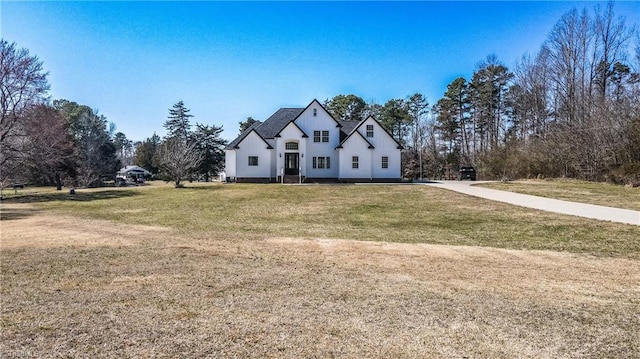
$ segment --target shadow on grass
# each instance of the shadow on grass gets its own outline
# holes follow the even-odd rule
[[[31,208],[10,208],[2,207],[0,210],[0,221],[11,220],[16,220],[25,218],[31,216],[40,211],[39,209]]]
[[[215,191],[220,190],[225,186],[219,185],[210,185],[200,186],[187,183],[180,187],[171,187],[171,189],[178,191],[196,190],[203,191]]]
[[[131,197],[138,195],[139,193],[133,191],[119,190],[89,191],[76,190],[76,194],[72,195],[65,191],[50,193],[39,193],[18,195],[2,199],[2,203],[40,203],[56,201],[73,201],[84,202],[98,200],[113,199]]]

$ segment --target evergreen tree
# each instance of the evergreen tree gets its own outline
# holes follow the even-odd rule
[[[158,174],[159,169],[156,163],[156,156],[158,147],[161,141],[160,137],[155,133],[151,137],[144,140],[137,148],[135,154],[135,164],[145,169],[154,174]]]
[[[239,124],[239,130],[240,134],[241,134],[252,125],[258,121],[251,117],[247,117],[246,121],[240,121]]]
[[[192,136],[195,144],[195,149],[202,155],[202,160],[197,168],[197,173],[204,176],[205,181],[209,181],[211,177],[215,176],[223,168],[225,155],[224,152],[224,146],[226,146],[226,141],[220,137],[220,136],[224,128],[213,125],[210,126],[201,124],[196,124],[196,129]]]
[[[338,121],[360,121],[364,119],[366,107],[366,102],[358,96],[351,94],[347,95],[338,95],[329,100],[325,101],[324,105],[328,112]]]
[[[189,114],[190,110],[186,108],[183,101],[179,101],[170,109],[168,119],[165,121],[164,126],[167,131],[167,138],[178,138],[186,141],[188,139],[191,128],[190,119],[194,115]]]

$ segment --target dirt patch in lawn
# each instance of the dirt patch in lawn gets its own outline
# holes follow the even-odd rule
[[[105,221],[56,215],[37,209],[29,204],[7,204],[3,203],[0,211],[1,229],[3,234],[1,242],[2,248],[12,248],[21,247],[40,248],[64,246],[127,246],[144,239],[152,238],[158,234],[168,232],[166,228],[139,225],[126,225]]]
[[[3,211],[14,211],[13,217],[1,220],[2,237],[0,255],[2,271],[0,357],[276,357],[283,358],[320,357],[422,358],[461,357],[581,357],[638,357],[640,350],[640,264],[632,259],[597,257],[544,251],[523,251],[473,247],[355,241],[316,238],[248,237],[227,238],[215,233],[204,233],[187,237],[178,231],[93,220],[88,222],[27,208],[2,207]]]

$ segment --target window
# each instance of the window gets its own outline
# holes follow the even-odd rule
[[[248,165],[251,166],[258,166],[258,156],[248,156]]]
[[[322,131],[322,142],[329,142],[329,131]]]
[[[373,137],[374,130],[373,125],[367,125],[366,128],[366,137]]]
[[[357,156],[352,156],[352,168],[354,169],[358,169],[359,167],[359,157]]]
[[[313,157],[312,160],[312,168],[317,169],[330,169],[330,157]]]
[[[317,117],[317,109],[314,108],[313,111],[313,116],[316,117]]]
[[[298,143],[296,142],[286,142],[285,145],[285,149],[288,150],[298,150]]]
[[[384,169],[388,169],[389,162],[388,159],[390,159],[386,156],[383,156],[381,162],[381,167]]]
[[[319,131],[314,131],[314,140],[312,141],[316,142],[320,142],[321,138],[321,132]]]

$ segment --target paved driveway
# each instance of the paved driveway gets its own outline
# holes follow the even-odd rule
[[[504,191],[485,188],[471,185],[483,182],[454,181],[440,181],[426,184],[432,186],[442,188],[477,197],[508,203],[514,205],[552,212],[577,216],[594,219],[636,225],[640,225],[640,211],[629,210],[596,205],[579,203],[547,198]]]

